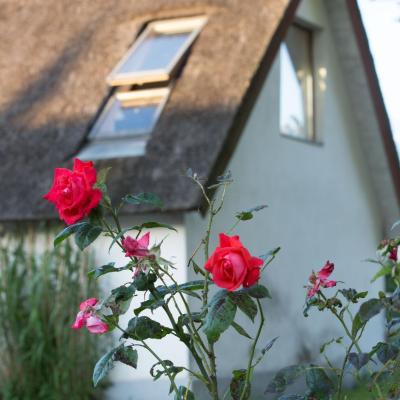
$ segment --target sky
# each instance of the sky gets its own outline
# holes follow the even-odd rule
[[[400,0],[358,0],[359,5],[367,32],[371,49],[379,79],[382,92],[391,123],[395,141],[397,146],[398,153],[400,154]]]

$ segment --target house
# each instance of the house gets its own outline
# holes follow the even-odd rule
[[[336,336],[339,328],[321,314],[313,313],[312,320],[303,318],[304,288],[311,270],[319,268],[328,259],[336,263],[336,278],[357,289],[381,290],[383,283],[369,284],[374,269],[361,261],[373,255],[378,242],[387,235],[399,214],[400,169],[388,119],[356,1],[336,0],[242,0],[90,1],[61,0],[56,2],[16,0],[3,5],[0,29],[0,113],[0,177],[1,181],[0,216],[5,236],[14,224],[29,224],[39,237],[42,233],[38,220],[57,219],[53,209],[41,198],[51,185],[53,167],[70,164],[73,156],[96,159],[96,167],[112,166],[109,189],[117,199],[127,193],[154,192],[164,199],[165,209],[161,214],[149,207],[125,209],[124,224],[155,218],[176,226],[178,233],[167,236],[164,249],[165,258],[174,256],[179,280],[193,278],[185,263],[200,239],[206,223],[198,210],[204,206],[199,189],[184,176],[189,166],[209,183],[226,170],[231,170],[235,181],[227,196],[225,208],[217,222],[212,237],[231,226],[235,212],[266,202],[270,208],[259,213],[254,221],[245,222],[236,228],[244,243],[257,255],[280,245],[283,250],[262,278],[274,297],[266,304],[267,326],[262,342],[281,336],[260,367],[256,390],[263,391],[266,374],[280,367],[319,355],[319,344]],[[165,399],[163,381],[154,383],[148,377],[151,359],[141,354],[138,371],[116,368],[110,398]],[[248,349],[234,330],[227,330],[217,353],[224,360],[218,372],[228,379],[232,368],[242,368]],[[177,363],[191,364],[189,356],[172,341],[158,349],[167,358],[172,354]],[[124,255],[108,254],[106,242],[98,241],[94,251],[98,265],[116,257],[122,264]],[[365,347],[384,332],[377,320],[375,331],[366,339]],[[238,322],[253,332],[244,318]],[[155,231],[154,238],[163,238],[164,232]]]

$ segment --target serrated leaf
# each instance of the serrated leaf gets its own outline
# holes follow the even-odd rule
[[[150,289],[154,286],[154,282],[156,282],[157,278],[157,276],[153,273],[144,274],[142,271],[135,279],[133,283],[135,287],[136,287],[138,291],[146,291]]]
[[[175,394],[174,400],[195,400],[195,397],[192,391],[191,391],[187,388],[183,386],[179,386],[178,390],[178,394]]]
[[[234,303],[238,306],[241,311],[246,315],[254,322],[254,318],[256,317],[258,310],[256,303],[252,299],[249,294],[242,293],[238,291],[239,292],[230,292],[229,295]]]
[[[120,269],[114,267],[115,263],[113,262],[111,262],[102,266],[92,270],[87,273],[88,277],[91,278],[95,278],[95,279],[103,275],[114,272],[118,272]]]
[[[244,211],[238,212],[235,215],[236,218],[242,221],[246,221],[252,219],[254,216],[254,212],[257,212],[263,209],[269,207],[266,205],[260,205],[255,207],[254,207]]]
[[[76,232],[85,225],[89,223],[85,222],[80,222],[73,225],[70,225],[65,228],[59,233],[57,235],[55,238],[53,243],[54,247],[56,247],[61,244],[64,240]]]
[[[136,195],[126,195],[123,199],[123,201],[130,204],[137,205],[149,204],[154,206],[158,208],[163,208],[163,203],[161,199],[156,195],[152,193],[140,193]]]
[[[330,397],[334,390],[334,386],[332,381],[325,372],[323,368],[312,365],[306,369],[306,384],[310,391],[311,396],[315,396],[320,400],[326,400],[330,399]]]
[[[236,306],[228,295],[229,292],[225,290],[219,290],[214,296],[210,302],[203,329],[210,343],[213,343],[217,341],[222,333],[227,329],[228,329],[234,319],[236,312]]]
[[[358,313],[361,319],[361,322],[364,323],[368,322],[369,320],[375,316],[380,313],[380,312],[383,308],[383,304],[381,300],[382,299],[370,299],[361,305]]]
[[[254,298],[260,299],[263,298],[271,298],[270,294],[267,288],[264,286],[260,284],[256,284],[252,286],[251,287],[242,289],[237,292],[241,293],[245,293]]]
[[[252,337],[248,334],[244,328],[234,321],[232,321],[231,325],[239,334],[247,338],[252,339]]]
[[[93,225],[86,223],[86,224],[79,228],[75,235],[75,242],[80,249],[81,250],[83,250],[93,242],[100,235],[102,231],[102,227],[101,226]]]
[[[137,367],[138,355],[137,350],[129,346],[129,347],[120,346],[115,354],[115,361],[118,361],[132,367],[136,369]]]
[[[245,380],[247,371],[244,369],[240,369],[242,370],[234,370],[232,373],[233,376],[230,385],[230,391],[232,398],[232,400],[247,400],[250,398],[251,390],[250,381],[246,391],[246,392],[242,398],[242,394],[244,390]]]
[[[400,349],[392,344],[380,342],[372,350],[377,352],[376,353],[378,359],[382,364],[386,364],[388,361],[396,359],[399,355]]]
[[[145,301],[141,303],[140,307],[136,308],[134,311],[135,315],[138,315],[143,311],[147,309],[149,309],[152,311],[156,309],[165,305],[165,301],[162,299],[158,299],[152,298],[150,299]]]
[[[112,349],[105,354],[99,359],[94,368],[93,375],[93,385],[96,387],[100,380],[104,378],[113,367],[114,365],[114,355],[118,350],[121,347],[119,346]]]
[[[136,340],[156,339],[160,339],[172,332],[170,328],[166,327],[155,321],[146,316],[139,317],[135,317],[130,320],[127,327],[126,332],[123,336],[126,338],[130,337]]]
[[[289,366],[282,369],[277,372],[267,387],[265,393],[273,393],[278,394],[282,393],[286,390],[287,386],[293,383],[297,379],[305,372],[306,366],[302,365],[292,365],[294,366]]]
[[[358,370],[359,370],[364,366],[370,361],[370,355],[367,353],[350,353],[348,357],[349,361],[350,364]]]

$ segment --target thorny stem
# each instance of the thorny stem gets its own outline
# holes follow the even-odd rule
[[[261,304],[259,299],[256,299],[257,303],[260,313],[260,324],[255,338],[252,345],[246,373],[245,381],[243,389],[240,398],[240,400],[244,400],[248,389],[253,368],[253,362],[256,346],[258,342],[263,326],[265,322],[265,319]]]
[[[329,309],[332,313],[338,320],[342,326],[346,334],[350,340],[351,344],[355,346],[359,354],[361,354],[362,350],[358,342],[359,338],[353,336],[346,324],[343,318],[339,315],[334,307],[330,306]],[[383,399],[383,394],[381,389],[378,383],[374,381],[374,385],[376,389],[380,399]],[[323,294],[321,291],[319,293],[326,303],[327,299]],[[372,372],[370,368],[368,368],[370,374],[372,375]]]

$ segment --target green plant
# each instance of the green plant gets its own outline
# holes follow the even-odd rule
[[[85,335],[71,335],[70,327],[74,317],[76,305],[82,296],[87,296],[91,291],[96,289],[93,284],[88,285],[86,277],[87,256],[73,250],[68,241],[57,249],[43,251],[42,255],[27,249],[26,236],[0,247],[0,347],[2,357],[0,367],[0,397],[5,400],[23,399],[30,400],[80,400],[94,398],[95,393],[89,381],[93,362],[97,359],[99,346],[93,338]]]

